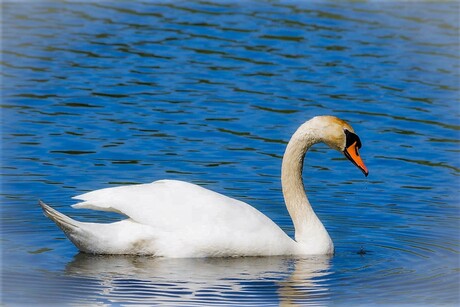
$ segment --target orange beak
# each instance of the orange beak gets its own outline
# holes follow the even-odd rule
[[[361,158],[358,151],[357,142],[354,142],[353,144],[347,147],[344,151],[344,155],[355,165],[363,172],[366,177],[368,176],[369,172],[367,168]]]

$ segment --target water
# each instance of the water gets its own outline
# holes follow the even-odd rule
[[[2,303],[8,306],[82,304],[115,305],[150,304],[177,305],[384,305],[405,304],[422,305],[459,305],[459,172],[459,4],[455,2],[429,3],[395,2],[350,3],[258,2],[105,2],[36,2],[2,3],[2,202]],[[147,257],[81,255],[52,222],[44,217],[37,203],[39,197],[75,219],[103,222],[119,219],[117,215],[72,209],[70,197],[89,190],[167,178],[190,181],[247,202],[269,216],[292,237],[294,229],[283,204],[279,177],[282,153],[291,134],[303,121],[320,114],[336,115],[352,123],[363,143],[361,153],[371,173],[367,179],[339,154],[319,144],[307,155],[304,178],[311,202],[334,240],[337,253],[331,258],[318,257],[296,258],[289,257],[224,259],[158,259]]]

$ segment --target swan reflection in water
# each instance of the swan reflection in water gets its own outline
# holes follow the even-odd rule
[[[95,255],[80,253],[66,266],[66,274],[73,277],[89,278],[101,286],[90,289],[88,300],[115,303],[162,303],[166,304],[189,303],[239,303],[248,304],[257,302],[287,305],[285,306],[300,304],[307,302],[320,302],[328,299],[327,277],[330,273],[330,256],[317,256],[305,258],[270,257],[206,258],[193,258],[177,259],[127,255]]]

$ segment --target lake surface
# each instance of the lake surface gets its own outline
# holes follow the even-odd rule
[[[154,2],[3,2],[1,190],[2,303],[7,306],[56,305],[258,305],[459,305],[459,267],[460,199],[459,2],[422,3],[402,2],[341,3],[288,1],[282,2],[223,1],[219,2],[162,1]],[[293,227],[284,205],[279,178],[282,154],[292,133],[304,121],[319,114],[332,114],[351,122],[363,143],[361,154],[370,171],[368,179],[340,154],[318,144],[306,157],[304,179],[309,198],[335,243],[336,253],[333,257],[275,257],[220,259],[169,259],[121,256],[97,256],[81,254],[49,219],[45,218],[36,202],[40,199],[78,220],[105,222],[119,219],[118,215],[70,208],[72,196],[91,190],[124,184],[143,183],[165,178],[190,181],[254,205],[293,237]]]

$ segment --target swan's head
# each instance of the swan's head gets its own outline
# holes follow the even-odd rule
[[[361,143],[360,139],[351,126],[346,122],[334,116],[318,116],[312,119],[320,129],[321,140],[333,149],[335,149],[341,152],[355,165],[367,176],[369,172],[362,159],[359,153],[359,149],[361,148]]]

